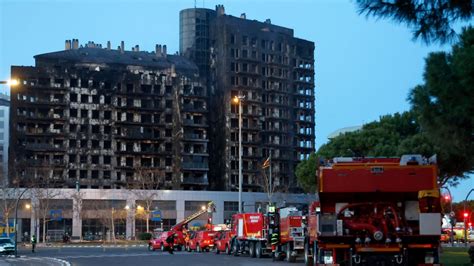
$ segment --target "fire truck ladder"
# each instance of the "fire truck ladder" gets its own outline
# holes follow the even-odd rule
[[[171,228],[171,230],[177,231],[181,231],[182,230],[182,226],[187,224],[193,220],[197,218],[201,215],[205,213],[209,210],[211,210],[214,208],[214,204],[213,201],[210,201],[205,209],[202,209],[195,213],[187,217],[182,221],[176,224],[176,225]]]

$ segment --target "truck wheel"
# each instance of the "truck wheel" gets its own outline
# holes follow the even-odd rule
[[[251,241],[249,244],[249,253],[250,257],[254,258],[256,257],[255,250],[256,252],[255,242]]]
[[[155,249],[154,249],[152,244],[151,243],[148,247],[148,250],[153,252]]]
[[[291,242],[288,242],[286,245],[286,261],[292,263],[296,261],[296,257],[292,255],[293,251],[293,246]]]
[[[262,243],[259,241],[256,242],[255,252],[255,256],[258,258],[262,258],[263,256]]]
[[[232,252],[234,256],[238,256],[239,254],[239,250],[237,240],[234,240],[232,243]]]
[[[310,246],[309,241],[307,241],[305,242],[304,251],[304,256],[305,266],[313,266],[313,259],[311,255],[311,250]]]
[[[191,250],[189,246],[190,245],[186,245],[186,250],[187,252],[191,252]]]

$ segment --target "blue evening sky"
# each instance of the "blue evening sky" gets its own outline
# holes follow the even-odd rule
[[[358,125],[378,119],[382,115],[409,110],[406,99],[410,89],[421,82],[425,56],[431,51],[448,50],[450,46],[425,45],[419,41],[413,42],[410,30],[403,25],[358,15],[354,3],[349,0],[218,0],[79,0],[0,0],[0,81],[9,78],[11,65],[34,65],[33,55],[62,50],[66,39],[78,38],[81,44],[91,41],[105,45],[109,39],[114,49],[123,40],[128,51],[134,45],[138,44],[141,50],[153,51],[156,44],[167,44],[169,54],[179,50],[179,10],[186,8],[199,7],[214,8],[216,4],[224,4],[226,13],[235,16],[246,13],[247,19],[263,21],[269,17],[272,23],[294,29],[295,36],[315,42],[316,140],[317,148],[326,142],[328,134],[340,128]],[[473,185],[472,179],[452,189],[454,201],[461,201]],[[6,87],[0,87],[3,92]]]

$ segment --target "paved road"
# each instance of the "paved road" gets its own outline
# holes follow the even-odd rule
[[[235,257],[222,254],[218,255],[211,253],[199,253],[177,252],[173,255],[159,251],[151,252],[147,251],[145,247],[118,247],[112,248],[85,247],[81,248],[40,248],[37,253],[32,254],[30,250],[20,249],[19,255],[24,256],[20,258],[0,258],[0,265],[29,265],[33,266],[50,265],[94,266],[111,265],[115,266],[130,265],[134,266],[143,265],[159,265],[178,266],[183,265],[187,266],[228,265],[248,266],[267,265],[290,265],[285,262],[274,262],[269,258],[260,259],[250,258],[246,255]],[[299,261],[300,266],[303,261]]]

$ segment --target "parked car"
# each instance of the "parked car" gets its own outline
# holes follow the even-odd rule
[[[468,234],[468,238],[467,236],[468,242],[474,242],[474,230],[470,230]]]
[[[0,238],[0,254],[12,254],[14,253],[14,249],[15,247],[13,242],[12,239],[8,238]]]
[[[225,252],[226,254],[230,254],[231,251],[230,246],[230,242],[233,236],[232,232],[229,230],[225,230],[227,231],[220,231],[216,240],[215,241],[215,249],[217,254],[219,254],[221,252]]]
[[[159,249],[163,250],[164,251],[168,248],[168,244],[166,240],[170,235],[171,234],[176,234],[176,236],[174,240],[174,244],[173,249],[175,249],[179,251],[181,251],[183,246],[185,245],[183,236],[182,232],[176,231],[167,231],[163,232],[155,232],[153,236],[149,241],[148,246],[148,250],[153,251]]]
[[[189,240],[186,245],[186,250],[188,251],[192,251],[194,250],[198,252],[207,251],[207,252],[214,247],[214,237],[216,233],[217,232],[211,231],[197,231],[192,234]]]

